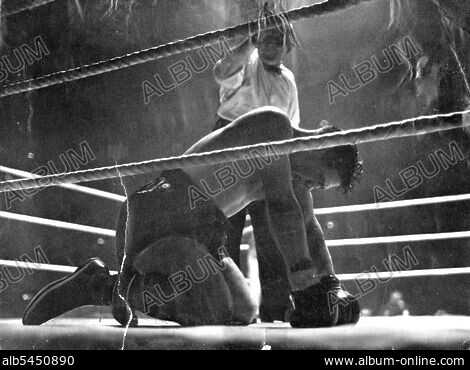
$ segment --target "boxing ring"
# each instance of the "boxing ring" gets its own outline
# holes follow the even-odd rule
[[[206,327],[184,328],[171,323],[148,318],[140,319],[138,328],[122,328],[112,318],[110,310],[101,309],[99,317],[79,319],[65,315],[38,327],[25,327],[16,319],[0,321],[0,349],[243,349],[470,349],[470,317],[451,316],[429,317],[425,316],[363,317],[357,325],[324,329],[293,329],[286,323],[260,323],[245,327]],[[23,190],[57,186],[94,197],[111,200],[120,204],[126,201],[126,197],[78,185],[77,183],[134,176],[163,170],[229,162],[240,160],[269,145],[279,156],[309,150],[316,150],[349,144],[360,144],[422,135],[465,127],[469,122],[456,123],[446,119],[470,114],[469,110],[447,114],[439,114],[324,135],[267,143],[206,153],[188,155],[47,176],[40,176],[0,165],[0,172],[7,173],[20,179],[0,182],[0,192]],[[217,40],[222,35],[233,36],[247,31],[250,25],[247,24],[195,37],[130,55],[6,86],[0,90],[0,98],[100,74],[183,52]],[[362,212],[392,211],[399,208],[463,202],[470,201],[470,193],[447,196],[319,209],[314,210],[317,216]],[[466,240],[470,238],[470,230],[454,232],[330,240],[326,241],[328,248],[411,243],[427,241]],[[96,227],[0,211],[0,218],[15,222],[39,225],[50,230],[59,229],[113,238],[116,231]],[[366,275],[368,280],[403,279],[429,277],[470,276],[470,267],[399,271],[371,272]],[[359,4],[365,1],[334,0],[289,12],[293,21],[318,16]],[[0,260],[0,266],[65,274],[71,274],[76,267],[18,261]],[[358,279],[365,273],[338,274],[340,280],[346,282]],[[35,7],[29,6],[7,15],[22,13]],[[40,6],[49,4],[51,0],[37,2]]]

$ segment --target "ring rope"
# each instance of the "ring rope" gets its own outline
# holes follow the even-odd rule
[[[393,209],[416,206],[420,206],[455,202],[466,201],[470,201],[470,194],[461,194],[463,195],[441,196],[443,197],[426,198],[388,202],[346,206],[326,208],[321,208],[314,210],[315,215],[328,215],[346,213],[351,213],[365,211],[373,211],[389,209]]]
[[[420,206],[438,204],[451,203],[470,200],[470,194],[463,194],[459,195],[456,195],[408,200],[366,204],[324,208],[315,209],[315,215],[329,215],[345,213],[351,213],[365,211],[375,211],[380,210],[402,208],[414,206]],[[107,199],[114,200],[118,202],[125,202],[127,198],[124,196],[95,189],[72,184],[58,185],[57,186],[79,192]],[[15,176],[27,178],[36,178],[39,176],[28,172],[1,166],[0,167],[0,172],[4,172]]]
[[[127,198],[124,196],[91,188],[81,186],[73,184],[65,184],[61,185],[58,185],[59,187],[82,193],[94,196],[101,198],[112,200],[119,202],[125,202]],[[41,176],[27,172],[2,166],[0,166],[0,172],[7,173],[18,177],[27,178],[37,178]]]
[[[460,195],[457,195],[418,199],[397,201],[359,205],[344,206],[338,207],[322,208],[315,210],[315,215],[328,215],[344,213],[350,213],[364,211],[372,211],[390,209],[437,204],[450,203],[470,200],[470,194],[464,194]],[[60,187],[110,200],[114,200],[118,202],[125,202],[127,198],[124,196],[95,189],[72,184],[58,185]],[[0,172],[4,172],[15,176],[27,178],[36,178],[39,176],[28,172],[1,166],[0,167]]]
[[[24,215],[1,211],[0,212],[0,219],[6,219],[10,220],[23,222],[57,228],[62,229],[69,230],[98,235],[110,237],[115,237],[116,234],[114,230],[105,229],[83,225],[54,220]]]
[[[55,85],[86,78],[126,68],[148,62],[157,60],[201,48],[208,44],[213,44],[223,37],[232,38],[249,34],[258,31],[259,24],[258,20],[248,23],[191,37],[184,40],[177,41],[107,60],[63,71],[57,72],[33,79],[17,82],[3,87],[0,91],[0,98],[25,92],[37,90]],[[374,1],[372,0],[328,0],[320,3],[291,10],[282,14],[288,17],[293,22],[327,14],[341,10],[351,8],[361,3]],[[265,28],[275,28],[275,24],[269,25]],[[276,18],[274,16],[270,16],[267,20]]]
[[[345,281],[370,280],[382,280],[396,278],[429,277],[464,275],[470,274],[470,267],[466,267],[462,268],[425,269],[421,270],[399,271],[375,272],[369,272],[346,274],[337,274],[338,280]],[[22,269],[41,271],[58,272],[70,274],[74,273],[77,267],[69,266],[46,264],[18,261],[0,260],[0,266]],[[118,271],[109,271],[113,275],[118,274]]]
[[[50,3],[57,1],[58,0],[37,0],[35,1],[29,0],[26,4],[10,10],[1,14],[1,17],[7,17],[21,13],[25,11],[30,11],[34,9],[42,6],[47,5]]]
[[[470,113],[470,109],[466,111],[413,118],[402,121],[316,136],[298,138],[287,140],[226,149],[205,153],[199,153],[122,165],[85,170],[63,174],[57,174],[40,177],[36,179],[23,179],[0,182],[0,193],[13,190],[32,189],[71,183],[105,180],[114,178],[138,175],[177,168],[193,167],[226,163],[245,159],[250,156],[263,157],[259,150],[270,146],[277,155],[286,155],[298,152],[323,149],[344,145],[366,143],[431,133],[470,126],[470,120],[457,123],[439,119],[453,117]],[[40,184],[40,180],[47,181],[47,184]]]

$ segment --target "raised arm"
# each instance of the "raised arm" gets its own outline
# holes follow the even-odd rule
[[[255,48],[251,40],[251,37],[249,37],[232,49],[233,53],[225,58],[217,62],[213,69],[213,73],[216,80],[218,82],[225,80],[241,70],[247,62],[249,57]]]

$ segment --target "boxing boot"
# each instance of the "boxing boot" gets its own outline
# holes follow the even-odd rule
[[[73,309],[84,306],[93,305],[99,306],[107,304],[105,294],[106,286],[111,278],[108,268],[98,259],[94,258],[87,261],[78,267],[75,272],[71,275],[56,281],[48,285],[37,293],[25,310],[22,320],[24,325],[40,325]]]

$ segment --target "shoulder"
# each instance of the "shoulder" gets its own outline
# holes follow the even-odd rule
[[[241,74],[246,78],[256,78],[258,77],[255,77],[260,75],[260,69],[262,65],[260,58],[259,59],[258,49],[254,49],[254,51],[249,55],[248,59],[243,67],[242,72]]]
[[[283,65],[281,65],[281,71],[282,71],[281,75],[284,82],[287,85],[291,88],[296,90],[297,88],[295,77],[293,73],[293,72]]]
[[[295,77],[292,71],[283,65],[281,65],[282,76],[291,82],[295,83]]]
[[[260,60],[258,52],[258,49],[254,49],[252,53],[250,55],[247,62],[246,61],[245,67],[247,66],[253,68],[253,70],[256,70],[261,63]]]

